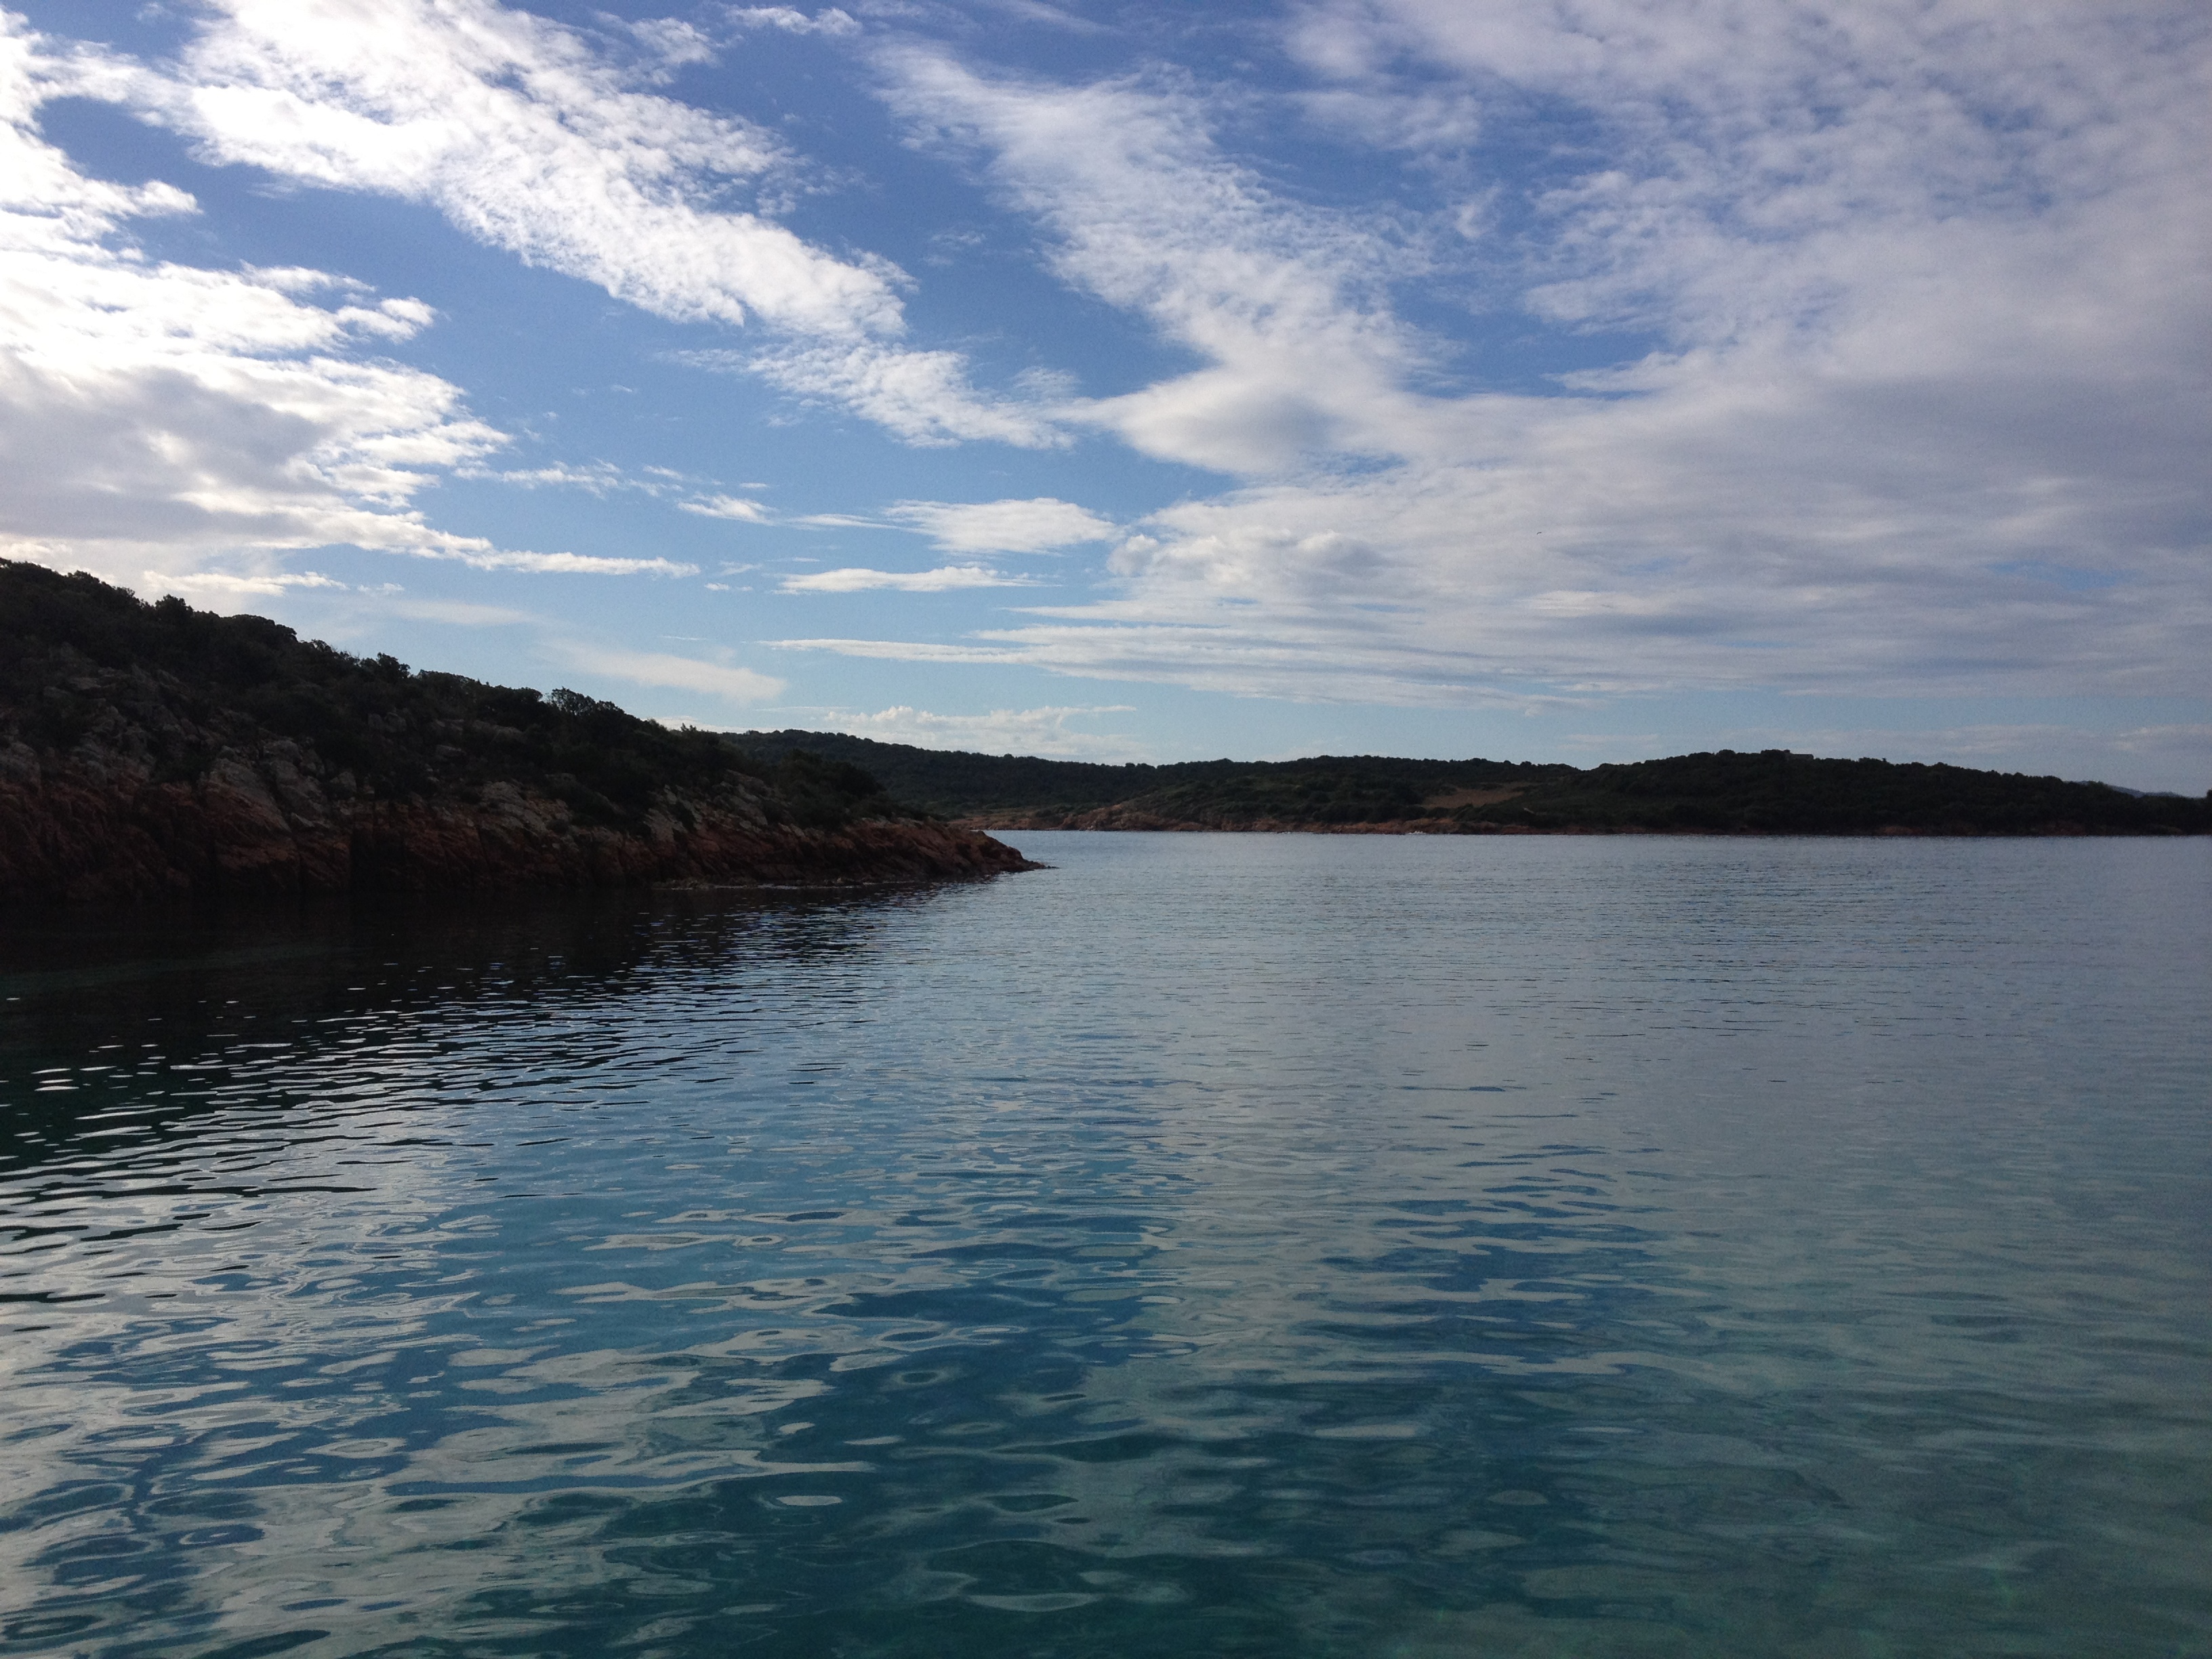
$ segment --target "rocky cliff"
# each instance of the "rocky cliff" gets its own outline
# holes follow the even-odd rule
[[[550,697],[346,656],[257,617],[215,617],[170,600],[154,607],[93,580],[0,562],[0,905],[214,895],[598,886],[663,882],[836,884],[988,875],[1033,867],[1004,843],[899,809],[859,769],[801,758],[771,769],[752,764],[709,732],[672,732],[571,692]]]

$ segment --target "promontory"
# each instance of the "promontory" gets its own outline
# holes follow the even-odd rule
[[[858,766],[801,753],[765,763],[709,731],[670,729],[579,693],[512,689],[341,652],[259,617],[211,615],[170,597],[151,604],[89,576],[0,560],[0,906],[211,896],[595,887],[661,883],[817,885],[981,877],[1034,867],[1002,842],[897,805]]]

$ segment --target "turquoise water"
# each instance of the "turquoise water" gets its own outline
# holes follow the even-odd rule
[[[2202,843],[1036,836],[1014,837],[1049,872],[881,898],[637,896],[9,928],[0,976],[0,1653],[133,1655],[1366,1656],[2203,1655],[2212,1644],[2212,848]]]

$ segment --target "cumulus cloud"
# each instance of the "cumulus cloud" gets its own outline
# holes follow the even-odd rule
[[[240,580],[274,580],[268,554],[337,542],[457,556],[491,553],[489,544],[439,537],[403,507],[429,467],[463,464],[502,440],[464,411],[456,388],[428,374],[346,356],[360,341],[412,333],[428,314],[413,301],[382,301],[325,274],[295,270],[215,271],[145,259],[124,234],[132,220],[196,212],[191,198],[159,181],[132,188],[86,177],[37,131],[38,107],[82,84],[82,64],[52,52],[16,19],[0,13],[0,452],[10,484],[0,499],[0,552],[90,568],[120,580],[185,575],[215,555],[240,554],[249,567]]]
[[[920,442],[985,436],[1033,445],[1056,440],[1038,414],[978,397],[957,354],[904,349],[898,271],[880,258],[837,258],[726,196],[795,165],[775,136],[748,121],[708,112],[642,88],[578,32],[490,0],[216,0],[173,74],[117,71],[97,88],[191,137],[210,163],[255,166],[289,179],[428,203],[465,233],[535,264],[595,283],[619,299],[678,323],[765,324],[786,343],[744,355],[744,365],[794,392],[841,402]],[[746,21],[841,33],[835,10],[813,18],[769,7],[742,15]],[[705,48],[689,27],[656,38],[660,55],[686,61]]]
[[[2189,5],[1772,4],[1522,0],[1474,9],[1441,0],[1328,0],[1301,9],[1293,35],[1332,132],[1439,163],[1489,132],[1565,115],[1579,135],[1512,204],[1519,229],[1458,274],[1424,263],[1435,242],[1281,191],[1228,155],[1217,137],[1230,101],[1174,80],[1068,84],[986,76],[939,52],[908,47],[885,58],[898,107],[926,137],[974,153],[997,188],[1052,236],[1054,270],[1200,356],[1201,368],[1067,410],[1152,454],[1237,474],[1237,488],[1158,513],[1113,554],[1120,594],[953,648],[989,659],[1244,690],[1416,702],[1700,685],[1892,691],[2203,692],[2212,653],[2204,454],[2212,452],[2212,206],[2199,177],[2212,142],[2212,24]],[[1635,331],[1656,345],[1639,360],[1560,379],[1554,390],[1442,392],[1400,299],[1412,279],[1528,329]],[[1431,228],[1486,222],[1470,200]],[[832,647],[896,655],[892,641]]]
[[[1078,505],[1052,497],[970,503],[915,501],[898,501],[886,511],[890,519],[927,533],[939,548],[949,552],[1039,552],[1108,539],[1116,532],[1115,525]]]
[[[837,593],[883,589],[915,592],[932,592],[985,587],[1032,586],[1031,578],[1007,574],[981,565],[946,566],[917,573],[896,573],[865,568],[847,568],[787,577],[781,584],[781,591],[788,593]]]
[[[216,270],[149,258],[130,239],[133,221],[197,212],[193,198],[163,182],[129,187],[86,176],[40,133],[36,112],[48,99],[102,88],[113,66],[55,46],[0,12],[0,459],[9,482],[0,499],[0,554],[91,569],[114,580],[238,597],[330,580],[283,573],[287,551],[339,544],[521,570],[674,574],[686,568],[664,560],[605,559],[509,550],[434,528],[408,503],[438,471],[472,465],[506,439],[466,411],[458,388],[434,375],[361,354],[418,332],[433,317],[418,300],[378,297],[348,279],[301,268]]]

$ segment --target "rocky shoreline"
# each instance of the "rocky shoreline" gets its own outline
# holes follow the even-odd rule
[[[762,766],[709,731],[673,729],[573,691],[507,688],[339,652],[263,618],[199,612],[171,598],[152,606],[93,578],[0,560],[0,908],[172,898],[590,889],[659,884],[837,886],[976,878],[1037,867],[1001,842],[902,806],[862,769],[805,754]]]
[[[1883,837],[2079,837],[2181,835],[2189,832],[2163,826],[2118,828],[2063,819],[2049,820],[2026,830],[1992,830],[1966,821],[1932,824],[1879,824],[1862,828],[1802,830],[1650,824],[1635,822],[1526,823],[1440,816],[1346,823],[1268,818],[1217,822],[1164,817],[1139,809],[1115,806],[1075,813],[1050,811],[975,815],[950,821],[955,827],[987,834],[1043,830],[1118,832],[1296,834],[1347,836],[1801,836],[1843,835]]]
[[[1037,866],[986,833],[935,823],[860,820],[827,830],[772,822],[766,790],[741,778],[707,797],[665,791],[635,830],[584,823],[566,803],[504,781],[484,785],[472,799],[348,799],[345,779],[322,777],[311,749],[278,739],[246,752],[224,751],[196,779],[161,781],[125,752],[83,744],[66,757],[40,755],[18,741],[0,749],[0,902],[14,906],[173,897],[572,889],[665,884],[839,885],[987,877]]]

